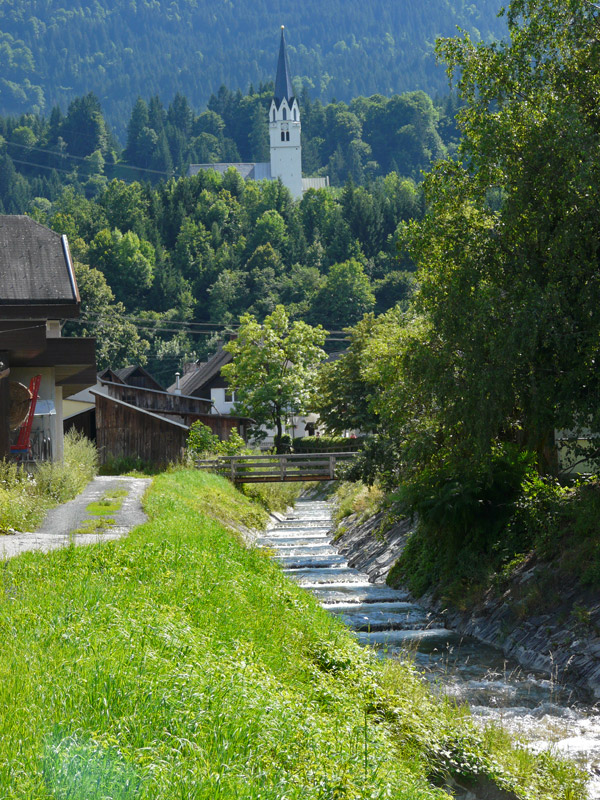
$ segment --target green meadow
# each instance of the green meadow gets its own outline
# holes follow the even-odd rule
[[[350,634],[306,593],[290,582],[264,552],[246,546],[233,530],[264,526],[267,512],[220,477],[182,469],[157,476],[145,499],[149,521],[120,541],[60,550],[47,555],[28,553],[2,565],[0,572],[0,795],[3,799],[110,800],[216,800],[342,800],[392,798],[430,800],[449,797],[440,787],[451,773],[466,782],[490,778],[522,799],[573,800],[584,796],[580,775],[572,767],[549,756],[536,758],[513,746],[500,731],[478,732],[465,710],[433,696],[409,663],[381,662],[354,642]]]

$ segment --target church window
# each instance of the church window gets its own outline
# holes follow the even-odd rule
[[[294,108],[294,121],[297,121],[297,110],[298,109]]]
[[[275,109],[273,109],[272,116],[272,121],[275,122],[276,120],[276,113]]]
[[[281,141],[285,141],[285,133],[283,130],[281,133]]]
[[[286,120],[287,118],[287,111],[286,107],[283,107],[282,116],[283,114],[283,120]]]
[[[290,139],[290,135],[288,130],[286,133],[286,141],[289,141]]]

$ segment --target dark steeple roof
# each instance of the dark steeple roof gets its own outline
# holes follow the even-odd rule
[[[290,74],[289,63],[284,36],[284,26],[281,27],[281,38],[277,68],[274,98],[278,108],[285,97],[290,106],[294,95]]]

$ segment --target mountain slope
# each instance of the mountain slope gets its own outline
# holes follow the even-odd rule
[[[431,93],[446,91],[447,83],[443,68],[435,63],[433,45],[436,35],[452,35],[458,25],[485,39],[503,34],[504,22],[496,17],[499,0],[480,0],[476,6],[460,0],[432,0],[421,4],[405,0],[371,0],[309,0],[291,7],[278,0],[173,0],[2,0],[0,16],[0,114],[47,110],[57,102],[64,107],[72,98],[91,91],[97,94],[109,120],[121,136],[135,97],[157,94],[167,100],[179,91],[200,109],[221,84],[244,90],[274,77],[280,23],[286,25],[293,75],[311,90],[313,98],[347,100],[358,95],[423,89]]]

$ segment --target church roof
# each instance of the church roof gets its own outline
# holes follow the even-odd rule
[[[278,108],[285,97],[289,105],[291,105],[294,95],[291,79],[289,63],[284,35],[284,28],[282,25],[281,33],[281,37],[274,93],[275,102]]]

